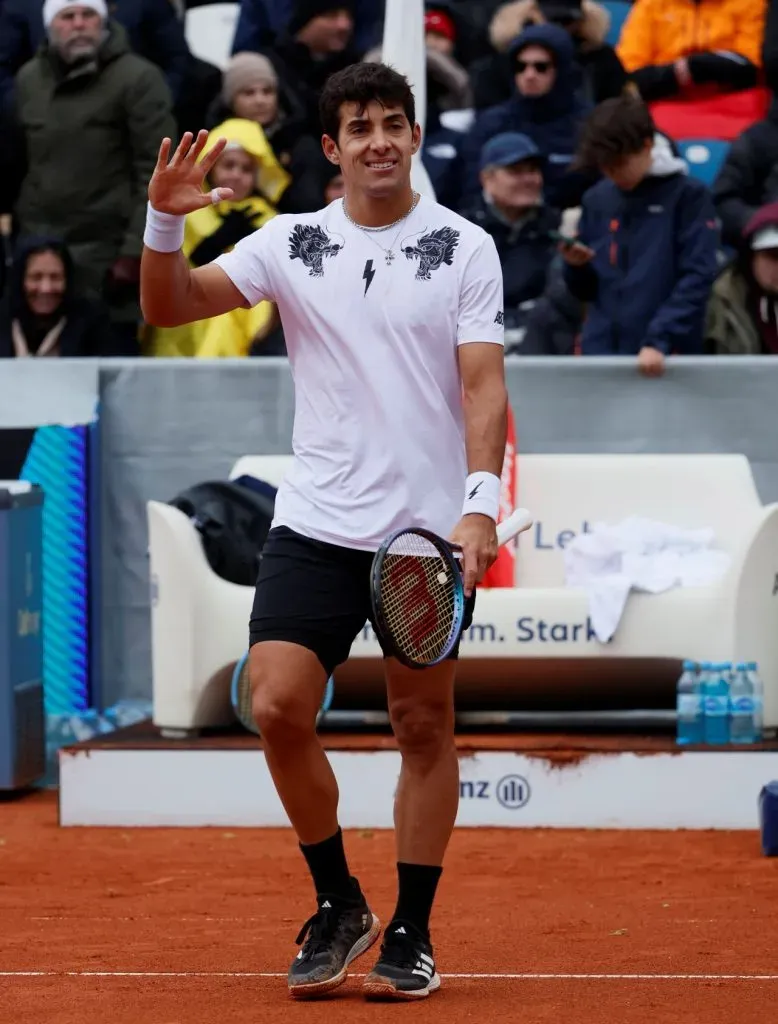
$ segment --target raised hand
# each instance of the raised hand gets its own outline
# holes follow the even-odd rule
[[[198,158],[205,146],[208,138],[208,132],[201,129],[193,143],[193,135],[190,131],[184,134],[172,158],[168,161],[172,143],[170,138],[163,139],[155,168],[148,187],[149,202],[156,211],[181,216],[210,205],[213,201],[211,192],[203,192],[204,181],[226,146],[227,140],[222,137],[203,159],[198,162]],[[232,198],[234,192],[227,187],[213,190],[217,195],[217,201]]]

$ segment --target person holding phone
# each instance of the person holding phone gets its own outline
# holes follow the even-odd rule
[[[581,337],[582,355],[637,355],[638,369],[647,376],[661,376],[668,354],[702,354],[706,304],[717,273],[718,228],[711,194],[704,184],[689,176],[685,162],[674,155],[667,140],[657,132],[649,111],[638,97],[624,96],[601,103],[584,125],[576,164],[601,171],[604,179],[584,194],[577,238],[560,241],[560,250],[565,262],[565,281],[571,293],[588,306]]]

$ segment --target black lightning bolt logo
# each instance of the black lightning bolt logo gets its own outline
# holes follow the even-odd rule
[[[472,500],[475,496],[481,487],[482,481],[477,483],[468,496],[468,500]]]
[[[375,275],[375,272],[373,268],[373,259],[368,259],[365,265],[363,275],[363,279],[366,282],[365,287],[364,294],[365,296]]]

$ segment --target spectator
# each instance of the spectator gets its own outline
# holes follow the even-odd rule
[[[460,63],[468,69],[477,61],[489,55],[493,51],[489,38],[489,26],[496,10],[504,0],[426,0],[425,6],[432,11],[444,9],[454,22],[456,27],[456,37],[455,56]]]
[[[616,49],[623,65],[647,102],[677,95],[695,86],[716,86],[723,91],[734,91],[751,88],[758,83],[765,18],[766,0],[635,0],[624,24]]]
[[[65,357],[102,356],[114,354],[114,341],[107,312],[101,304],[81,298],[75,290],[72,260],[65,246],[52,238],[26,238],[18,242],[10,281],[0,306],[0,358],[19,357]]]
[[[502,102],[511,96],[513,87],[512,65],[506,55],[511,43],[527,25],[554,23],[569,31],[574,44],[576,60],[583,72],[583,89],[586,97],[593,105],[618,95],[623,91],[627,78],[623,67],[613,47],[606,42],[610,19],[607,8],[593,0],[513,0],[498,8],[490,27],[490,36],[496,52],[471,70],[476,108],[481,109]]]
[[[278,40],[286,34],[294,9],[293,0],[240,0],[240,12],[232,48],[233,54],[245,51],[258,51],[272,49]],[[384,12],[385,0],[353,0],[355,45],[359,52],[364,52],[379,42]]]
[[[705,336],[707,352],[711,354],[742,355],[778,354],[778,203],[772,203],[757,211],[744,230],[744,244],[734,262],[722,272],[716,281],[708,304]]]
[[[735,139],[718,174],[713,187],[714,200],[721,223],[722,242],[736,248],[743,243],[743,232],[751,217],[765,204],[778,198],[778,100],[773,99],[766,119],[750,126]]]
[[[565,261],[559,256],[550,263],[548,270],[546,288],[529,313],[526,324],[526,328],[517,354],[540,356],[567,356],[577,354],[577,345],[585,314],[585,305],[570,292],[565,279]]]
[[[688,175],[686,163],[673,155],[666,139],[657,134],[649,111],[638,98],[627,96],[603,102],[592,114],[583,131],[578,160],[585,166],[596,166],[605,178],[585,194],[576,243],[563,246],[568,287],[576,298],[589,304],[580,342],[583,355],[637,355],[639,370],[649,376],[662,374],[666,355],[701,353],[706,303],[717,272],[717,229],[712,201],[706,185]]]
[[[325,204],[327,205],[345,196],[345,182],[341,171],[338,165],[334,165],[328,162],[328,169],[327,179],[325,187]]]
[[[481,112],[463,144],[463,194],[466,199],[478,192],[480,153],[485,141],[497,134],[511,130],[529,136],[535,143],[546,161],[545,185],[547,202],[559,209],[578,205],[583,192],[593,179],[569,171],[580,126],[591,106],[579,95],[580,73],[574,62],[574,49],[570,35],[557,25],[538,25],[525,28],[509,48],[509,56],[515,71],[515,91],[510,100]]]
[[[454,20],[444,7],[428,10],[425,16],[425,41],[427,60],[427,103],[439,112],[472,108],[472,93],[468,72],[457,59],[455,49],[457,28]],[[380,60],[380,48],[376,48],[375,60]]]
[[[469,122],[472,99],[468,73],[453,56],[457,29],[453,20],[443,8],[427,11],[426,20],[426,111],[421,156],[437,201],[452,209],[458,205],[461,183],[461,163],[459,150],[462,142],[462,131],[443,123],[442,116],[444,112],[461,111]],[[377,47],[365,54],[364,61],[378,62],[382,61],[382,47]]]
[[[231,249],[243,238],[260,228],[277,214],[263,194],[259,184],[267,168],[269,148],[261,128],[253,121],[235,118],[215,127],[198,159],[203,159],[220,138],[227,138],[227,146],[207,176],[206,189],[227,187],[233,190],[233,197],[188,214],[185,223],[185,236],[182,250],[192,266],[203,266]],[[250,309],[239,308],[221,316],[172,328],[155,328],[149,331],[146,340],[150,354],[167,357],[186,356],[211,357],[246,356],[253,342],[275,327],[276,313],[273,303],[262,302]]]
[[[319,138],[307,133],[307,115],[302,105],[292,92],[280,85],[275,68],[267,56],[249,52],[234,54],[224,72],[221,94],[209,111],[205,126],[210,129],[224,120],[234,117],[252,120],[261,126],[283,175],[274,174],[269,180],[267,173],[260,183],[260,189],[268,200],[282,213],[313,212],[323,205],[324,189],[330,164],[324,157]]]
[[[359,54],[353,41],[354,25],[352,0],[296,0],[286,36],[279,39],[268,53],[283,88],[291,91],[298,99],[305,113],[308,132],[319,136],[318,96],[325,82],[330,75],[359,60]]]
[[[104,0],[46,0],[43,13],[49,41],[18,73],[16,87],[18,118],[25,135],[28,162],[17,210],[21,231],[26,234],[54,234],[69,245],[78,274],[77,287],[90,297],[104,297],[109,305],[116,332],[123,340],[127,354],[137,353],[137,329],[140,316],[138,285],[147,196],[146,191],[162,137],[174,135],[170,93],[159,70],[143,58],[131,53],[123,27],[108,19]]]
[[[181,23],[170,0],[112,0],[110,17],[123,26],[127,34],[129,48],[158,66],[163,72],[173,97],[177,100],[181,92],[190,57]],[[41,0],[3,0],[0,10],[0,101],[7,106],[12,103],[13,79],[18,70],[33,57],[46,38]]]
[[[491,138],[482,149],[480,165],[481,196],[460,211],[463,216],[482,227],[494,240],[503,270],[506,355],[520,346],[529,312],[544,290],[548,268],[556,252],[554,235],[560,223],[560,213],[543,203],[543,159],[536,145],[526,136],[516,133],[504,133]]]

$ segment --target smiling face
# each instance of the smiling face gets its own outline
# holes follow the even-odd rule
[[[219,158],[210,172],[209,177],[215,187],[230,187],[233,191],[232,201],[241,201],[249,197],[255,191],[258,167],[255,158],[240,147],[228,147]]]
[[[338,136],[335,140],[326,134],[323,138],[324,152],[331,161],[340,165],[345,184],[348,189],[358,189],[376,198],[388,196],[407,187],[410,179],[412,157],[419,148],[421,132],[418,124],[411,126],[402,105],[382,106],[376,99],[362,107],[353,101],[341,104]]]
[[[43,317],[54,315],[62,303],[67,284],[65,267],[59,255],[53,251],[40,251],[30,256],[26,263],[23,282],[24,295],[29,309],[34,315]]]

